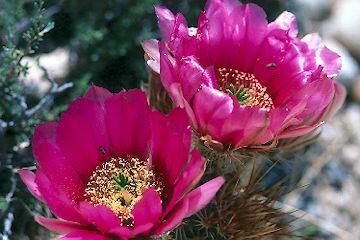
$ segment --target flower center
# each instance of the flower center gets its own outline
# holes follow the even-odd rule
[[[96,168],[87,184],[84,195],[86,200],[96,206],[101,205],[105,205],[112,209],[115,214],[120,218],[124,225],[130,226],[133,225],[133,217],[131,213],[134,206],[142,197],[143,192],[150,187],[153,188],[161,195],[163,188],[163,186],[160,180],[149,167],[146,162],[139,160],[138,158],[128,157],[127,159],[119,158],[113,158],[109,161],[104,163]]]
[[[217,79],[220,90],[231,95],[235,96],[241,105],[258,107],[259,108],[263,108],[269,111],[275,107],[271,98],[267,92],[267,88],[260,83],[253,74],[243,72],[236,70],[224,68],[219,68],[217,71]]]

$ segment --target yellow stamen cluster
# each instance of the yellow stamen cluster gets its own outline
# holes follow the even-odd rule
[[[133,224],[133,217],[131,213],[134,206],[142,197],[143,192],[150,187],[155,189],[160,195],[163,189],[163,186],[160,180],[150,168],[147,163],[138,159],[139,158],[128,157],[127,159],[119,158],[113,158],[109,161],[104,163],[96,168],[87,184],[84,195],[86,200],[96,206],[101,205],[105,205],[113,210],[124,224],[130,226]],[[115,180],[127,178],[122,188]]]
[[[232,88],[236,93],[236,91],[244,89],[247,95],[247,98],[243,105],[249,106],[253,106],[266,109],[267,110],[273,109],[274,107],[273,101],[267,92],[267,88],[260,83],[253,74],[243,72],[236,70],[224,68],[219,68],[217,72],[217,80],[221,91],[227,92]]]

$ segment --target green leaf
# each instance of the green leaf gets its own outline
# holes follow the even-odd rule
[[[43,35],[47,33],[50,31],[55,27],[55,23],[53,22],[49,22],[43,29],[43,30],[39,32],[40,37],[41,36],[45,36]]]
[[[8,201],[6,201],[6,199],[1,197],[0,200],[0,212],[2,212],[6,211],[9,205]]]

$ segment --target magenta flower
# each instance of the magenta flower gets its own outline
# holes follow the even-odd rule
[[[332,79],[337,75],[341,67],[340,57],[325,47],[317,34],[310,34],[301,39],[297,38],[298,31],[295,16],[288,12],[282,13],[275,21],[268,23],[265,12],[255,4],[241,4],[235,0],[209,0],[204,11],[200,15],[197,28],[188,28],[185,18],[181,14],[173,15],[167,8],[157,7],[156,11],[164,41],[148,40],[143,43],[148,65],[154,71],[160,73],[161,81],[176,106],[185,108],[194,129],[201,138],[214,147],[222,149],[237,149],[243,147],[271,147],[275,146],[279,139],[300,137],[311,132],[336,112],[344,101],[345,89]]]
[[[117,94],[113,94],[99,87],[91,87],[83,98],[77,99],[61,117],[59,122],[52,121],[39,125],[35,130],[32,146],[35,157],[40,166],[35,174],[28,170],[20,170],[20,176],[32,194],[47,205],[57,218],[36,217],[37,221],[46,228],[64,235],[61,239],[65,240],[76,239],[123,239],[136,238],[147,239],[154,235],[159,235],[173,229],[185,218],[193,214],[205,206],[214,196],[224,181],[223,177],[218,177],[191,191],[201,178],[205,168],[204,160],[197,151],[193,150],[189,156],[191,141],[191,133],[186,114],[182,109],[175,109],[167,116],[150,110],[144,93],[139,90],[123,91]]]

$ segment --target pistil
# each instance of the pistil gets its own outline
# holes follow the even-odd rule
[[[217,72],[217,77],[218,83],[220,90],[231,95],[235,96],[238,101],[241,105],[262,108],[269,110],[274,108],[273,102],[270,96],[267,92],[267,88],[260,83],[253,74],[243,72],[236,70],[224,68],[219,68]]]

